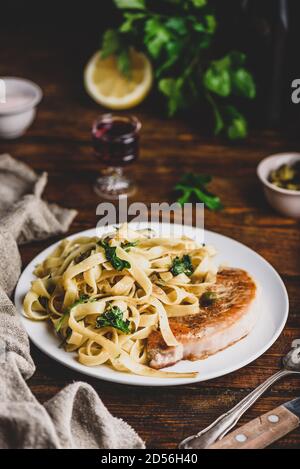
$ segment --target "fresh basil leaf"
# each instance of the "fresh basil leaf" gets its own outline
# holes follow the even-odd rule
[[[246,138],[248,130],[247,126],[247,122],[244,116],[233,106],[228,105],[225,110],[226,116],[228,122],[227,127],[227,134],[229,138],[233,140],[237,139]]]
[[[125,12],[124,15],[125,20],[121,25],[118,30],[123,33],[127,33],[135,31],[135,23],[140,20],[144,18],[145,18],[145,13],[135,13]]]
[[[188,30],[186,22],[184,18],[178,17],[171,17],[165,22],[165,26],[169,29],[174,30],[175,33],[182,36],[187,34]]]
[[[229,96],[231,92],[231,80],[230,75],[227,69],[221,69],[214,66],[209,67],[204,74],[203,81],[204,85],[207,89],[216,94],[220,96],[225,97]]]
[[[119,51],[120,47],[120,39],[119,34],[116,30],[108,29],[110,30],[106,30],[103,36],[102,43],[101,54],[101,58],[106,58],[111,55],[115,54]]]
[[[182,109],[184,105],[183,83],[183,79],[181,77],[177,79],[173,78],[166,78],[159,80],[158,85],[159,89],[168,99],[168,115],[173,116],[178,109]]]
[[[145,9],[145,1],[143,0],[114,0],[115,5],[120,9]]]
[[[165,46],[166,60],[163,61],[161,65],[156,68],[155,74],[157,78],[160,78],[162,74],[172,67],[181,57],[182,52],[184,44],[179,38],[179,40],[175,37],[174,36]]]
[[[191,0],[194,7],[198,8],[202,8],[203,7],[207,4],[207,0]]]
[[[128,48],[124,47],[117,55],[117,63],[118,69],[124,76],[129,77],[130,77],[131,66],[131,62]]]
[[[210,93],[206,93],[206,97],[212,108],[212,109],[214,116],[215,122],[214,131],[215,135],[218,135],[223,129],[225,125],[222,115],[216,102],[212,97]]]
[[[206,30],[208,33],[213,34],[216,30],[217,26],[217,22],[215,16],[213,15],[205,15],[206,26]]]
[[[147,20],[145,24],[145,36],[144,40],[148,51],[153,58],[158,58],[161,52],[163,47],[168,43],[171,38],[170,32],[164,25],[160,20],[155,17]]]
[[[237,95],[252,99],[256,96],[256,87],[252,75],[244,68],[240,68],[232,72],[232,82],[233,90]]]

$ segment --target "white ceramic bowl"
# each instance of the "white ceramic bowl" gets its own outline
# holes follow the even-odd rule
[[[283,215],[295,218],[300,218],[300,191],[290,190],[277,187],[269,181],[270,171],[278,169],[281,165],[286,164],[291,165],[300,160],[300,153],[278,153],[270,156],[262,160],[258,166],[257,171],[258,176],[263,185],[266,198],[273,208]]]
[[[39,86],[29,80],[12,77],[0,77],[2,93],[1,92],[0,109],[0,138],[10,139],[12,138],[16,138],[22,135],[32,123],[36,114],[36,107],[42,98],[42,92]]]

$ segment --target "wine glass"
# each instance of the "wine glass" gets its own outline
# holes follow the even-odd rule
[[[127,115],[107,113],[99,116],[94,123],[92,129],[92,135],[93,145],[96,155],[106,168],[102,171],[102,176],[97,179],[94,187],[97,194],[102,197],[108,199],[118,199],[119,197],[132,195],[135,190],[135,185],[128,177],[124,175],[123,168],[131,163],[138,158],[139,152],[139,134],[141,127],[140,121],[135,117],[131,115]]]

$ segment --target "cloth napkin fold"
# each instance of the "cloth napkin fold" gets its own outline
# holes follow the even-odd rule
[[[111,449],[136,448],[145,448],[144,443],[132,428],[125,422],[112,416],[106,408],[92,387],[82,382],[70,384],[42,406],[31,392],[25,381],[34,374],[35,367],[30,354],[28,337],[19,320],[18,315],[10,298],[21,272],[21,260],[17,244],[43,239],[66,232],[77,211],[65,209],[53,204],[49,204],[41,199],[47,180],[46,172],[39,176],[24,164],[6,154],[0,156],[0,448],[107,448]]]

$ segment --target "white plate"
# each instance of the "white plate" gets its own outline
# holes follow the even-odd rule
[[[147,377],[116,371],[104,365],[93,367],[84,366],[77,361],[76,354],[68,353],[58,347],[59,339],[46,322],[35,322],[24,317],[22,303],[24,296],[30,288],[31,281],[34,279],[33,272],[35,265],[43,261],[55,247],[57,243],[51,246],[38,255],[26,268],[20,278],[15,295],[15,304],[21,316],[21,320],[32,342],[42,351],[59,362],[79,372],[98,378],[109,381],[133,385],[152,386],[164,386],[184,384],[207,380],[227,374],[245,366],[260,356],[273,344],[280,334],[287,320],[289,305],[287,291],[279,275],[270,264],[259,255],[244,245],[227,237],[206,230],[204,237],[206,243],[215,246],[218,252],[217,262],[244,269],[249,272],[260,286],[261,292],[260,304],[261,310],[260,318],[255,327],[249,335],[234,345],[204,360],[194,361],[184,361],[165,369],[179,372],[198,371],[199,375],[195,378],[184,379],[178,378],[161,378]],[[199,229],[189,227],[184,233],[195,239],[203,239],[203,232]],[[170,226],[166,224],[160,224],[156,230],[164,234],[168,233]],[[80,235],[95,236],[95,228],[69,237],[73,238]],[[175,234],[181,234],[182,227],[178,225],[173,225]]]

